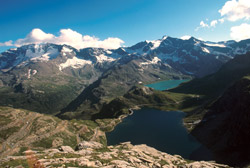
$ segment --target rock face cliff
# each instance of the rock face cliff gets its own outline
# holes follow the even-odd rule
[[[250,157],[250,143],[249,145],[250,137],[250,76],[243,78],[237,82],[231,87],[215,102],[213,104],[201,122],[192,132],[197,138],[208,146],[216,155],[217,160],[225,163],[240,166],[244,166],[249,163]]]

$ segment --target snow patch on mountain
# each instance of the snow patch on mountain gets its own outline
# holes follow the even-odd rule
[[[111,62],[115,61],[115,59],[110,57],[108,57],[103,54],[102,54],[98,56],[96,56],[97,62],[101,63],[106,62]]]
[[[31,69],[28,69],[28,71],[27,78],[30,79],[31,73]]]
[[[37,74],[37,70],[33,70],[32,72],[32,76],[33,75]]]
[[[207,46],[216,47],[226,48],[227,46],[223,44],[213,43],[203,43]]]
[[[60,71],[68,67],[71,67],[77,69],[77,68],[81,68],[88,64],[92,64],[92,61],[80,59],[76,57],[72,57],[74,58],[69,59],[68,58],[66,62],[59,65],[59,69]]]
[[[47,51],[43,51],[45,50],[41,47],[43,46],[35,45],[33,49],[31,48],[27,49],[25,56],[27,58],[32,60],[33,61],[48,61],[55,58],[59,55],[58,49],[51,47],[48,48]]]
[[[33,74],[34,76],[37,72],[37,70],[28,69],[27,78],[30,79]]]
[[[29,59],[32,61],[49,61],[50,58],[49,53],[47,53],[40,56]]]
[[[153,47],[151,47],[151,50],[153,50],[159,47],[162,41],[160,40],[154,40],[150,42],[153,44]]]
[[[109,50],[107,50],[106,53],[108,54],[112,54],[113,52]]]
[[[162,39],[162,41],[167,39],[169,37],[167,36],[163,36]]]
[[[157,57],[154,57],[151,61],[149,60],[145,62],[140,63],[140,66],[143,66],[151,64],[156,64],[162,60]]]
[[[211,53],[210,52],[207,48],[203,47],[202,46],[202,51],[207,53]]]
[[[65,46],[63,46],[62,50],[60,51],[64,53],[65,52],[73,52],[73,50]]]

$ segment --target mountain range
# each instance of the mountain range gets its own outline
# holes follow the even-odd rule
[[[64,45],[59,45],[47,43],[45,44],[33,44],[11,49],[1,53],[0,69],[4,72],[10,71],[13,67],[23,67],[29,63],[46,62],[50,62],[56,65],[60,71],[67,71],[64,69],[71,68],[78,69],[88,65],[93,65],[101,69],[102,65],[108,64],[124,58],[129,59],[137,57],[145,58],[144,62],[141,66],[145,66],[149,64],[155,64],[159,62],[165,63],[184,74],[190,74],[196,76],[203,76],[215,72],[218,68],[215,64],[213,68],[208,65],[213,63],[217,64],[224,63],[233,58],[237,54],[243,54],[250,49],[250,40],[245,40],[238,42],[234,41],[216,42],[207,42],[191,37],[187,39],[181,39],[163,36],[163,38],[158,40],[140,42],[130,47],[123,47],[116,49],[86,48],[78,50],[70,46]],[[205,65],[208,69],[206,72],[203,68],[202,65]],[[153,55],[156,57],[146,57],[149,55]]]
[[[33,44],[7,50],[0,54],[0,90],[1,96],[0,101],[0,105],[5,105],[22,108],[44,113],[63,113],[78,110],[88,118],[93,114],[87,115],[90,111],[98,112],[101,107],[104,103],[124,94],[136,84],[148,83],[159,80],[169,79],[192,78],[202,77],[217,71],[223,64],[230,60],[237,54],[245,54],[250,48],[250,40],[246,40],[238,42],[234,41],[218,42],[218,43],[202,41],[193,37],[186,39],[180,39],[165,36],[158,40],[140,42],[130,47],[122,47],[117,49],[87,48],[78,50],[68,45],[44,44]],[[83,104],[83,108],[78,108]]]

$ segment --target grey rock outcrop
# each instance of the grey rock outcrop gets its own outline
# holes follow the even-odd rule
[[[214,162],[196,161],[188,161],[177,155],[170,155],[166,153],[157,150],[153,148],[146,145],[133,145],[128,142],[115,146],[109,146],[105,147],[100,145],[99,143],[83,141],[80,146],[82,148],[77,151],[73,151],[67,147],[63,147],[64,151],[52,150],[47,150],[35,155],[42,159],[36,160],[39,164],[45,167],[64,167],[65,165],[69,165],[72,167],[82,167],[115,168],[228,168],[229,166],[218,164]],[[21,164],[21,160],[27,159],[23,156],[11,156],[4,160],[0,160],[0,163],[12,163],[9,161],[19,161]]]

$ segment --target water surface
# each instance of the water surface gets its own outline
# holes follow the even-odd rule
[[[145,86],[153,88],[156,90],[166,90],[174,88],[181,84],[181,83],[189,81],[188,79],[184,79],[182,80],[168,80],[159,82],[146,85]]]
[[[176,154],[180,155],[185,158],[190,159],[192,153],[199,149],[202,145],[192,136],[186,130],[182,123],[182,119],[186,113],[173,111],[167,112],[154,109],[144,108],[143,109],[135,111],[133,115],[131,115],[124,119],[122,123],[118,124],[112,132],[106,133],[108,142],[108,145],[114,145],[118,144],[122,142],[130,141],[133,145],[140,144],[146,144],[159,150],[171,154]]]
[[[146,144],[159,150],[171,154],[177,154],[187,159],[200,160],[211,160],[212,158],[211,153],[203,146],[191,135],[188,132],[184,126],[182,120],[186,113],[175,111],[162,111],[154,109],[146,108],[142,108],[144,109],[134,111],[133,115],[131,115],[124,119],[122,123],[118,124],[112,132],[106,133],[107,137],[108,145],[114,145],[118,144],[122,142],[130,141],[133,145],[140,144]],[[145,86],[151,87],[157,90],[163,90],[170,89],[176,87],[183,82],[189,81],[187,80],[167,80],[169,81],[164,81],[147,85]]]

